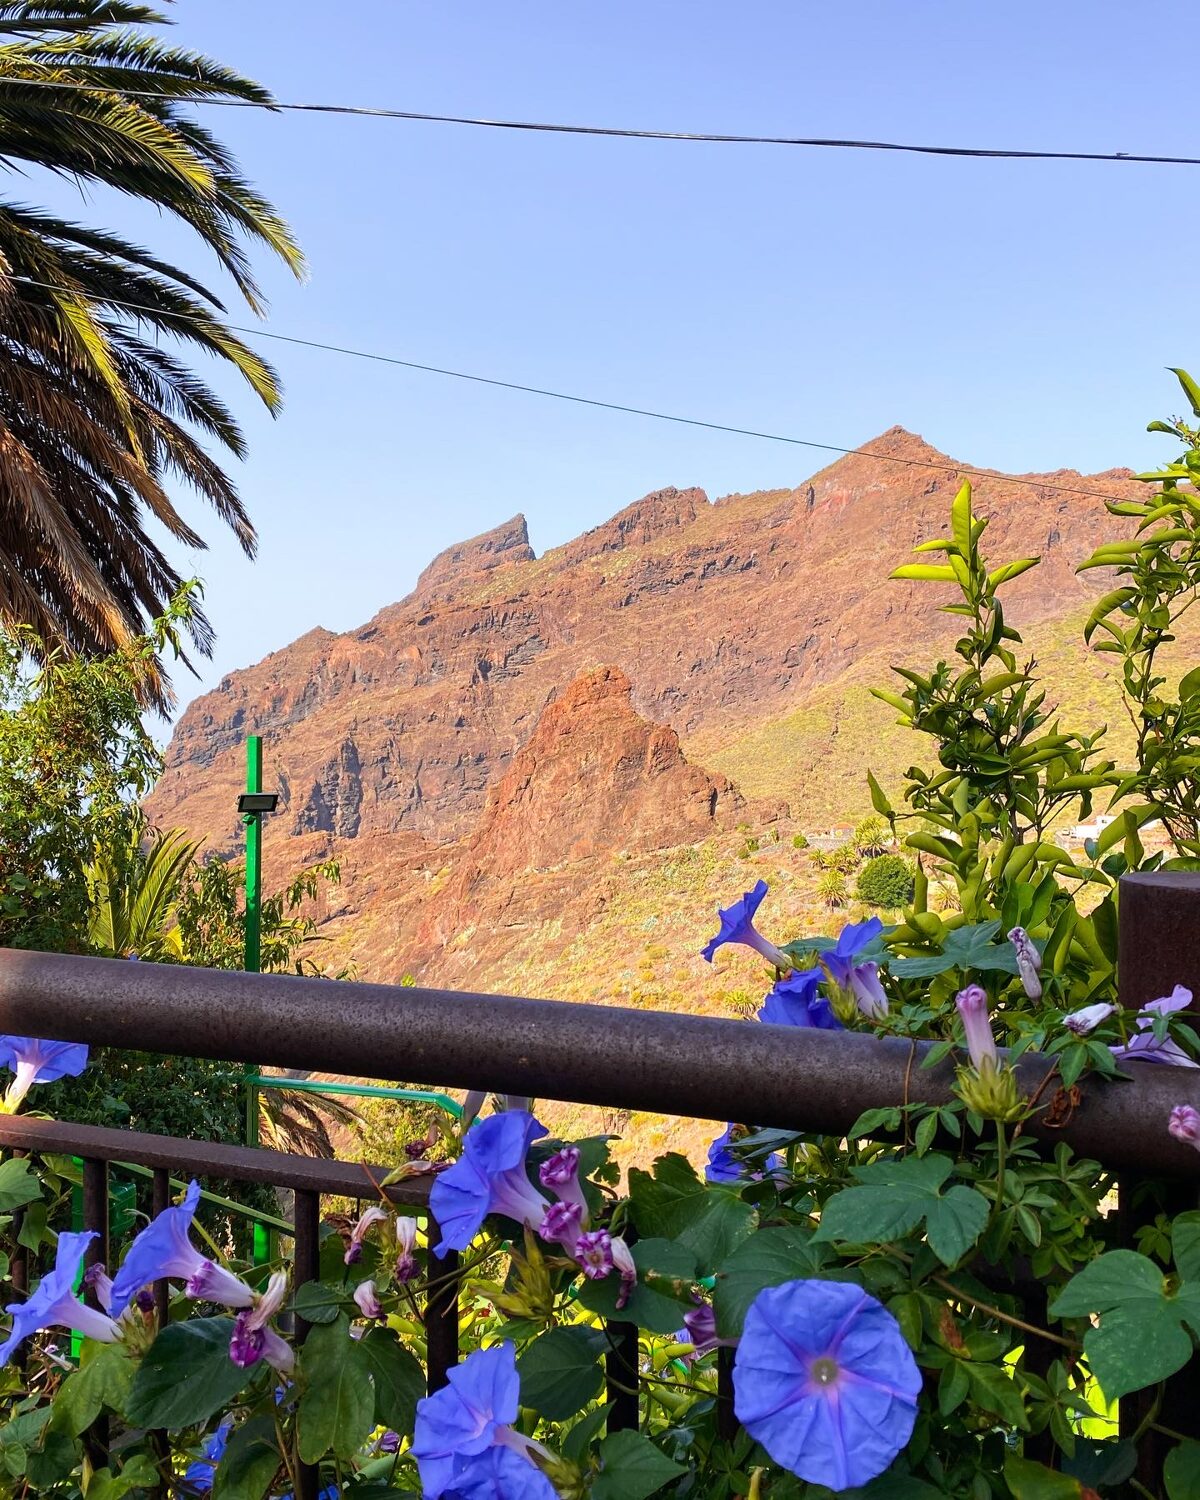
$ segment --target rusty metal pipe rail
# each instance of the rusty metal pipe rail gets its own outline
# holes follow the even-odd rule
[[[944,1103],[950,1098],[954,1066],[920,1067],[924,1046],[857,1033],[833,1033],[612,1007],[371,984],[337,985],[303,977],[247,974],[0,949],[0,1031],[175,1055],[196,1056],[417,1083],[476,1088],[656,1113],[829,1133],[845,1130],[865,1108],[913,1102]],[[1134,1167],[1163,1176],[1200,1180],[1200,1153],[1168,1136],[1170,1108],[1184,1102],[1200,1108],[1200,1071],[1135,1064],[1131,1083],[1089,1083],[1067,1127],[1052,1130],[1039,1119],[1028,1128],[1115,1168]],[[1032,1094],[1053,1064],[1048,1058],[1027,1054],[1018,1064],[1024,1087]]]

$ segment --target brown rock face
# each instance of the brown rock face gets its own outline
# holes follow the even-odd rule
[[[955,463],[913,435],[896,428],[796,488],[709,500],[700,489],[659,489],[577,540],[536,559],[522,516],[443,553],[425,570],[413,594],[344,636],[317,629],[193,703],[177,725],[149,811],[161,826],[183,826],[225,851],[238,847],[235,802],[247,733],[264,735],[266,764],[281,793],[281,816],[272,828],[292,834],[298,863],[319,851],[341,857],[368,942],[357,955],[368,977],[389,978],[417,929],[420,890],[480,871],[474,890],[505,882],[521,868],[561,871],[608,851],[701,839],[737,805],[733,787],[683,761],[677,737],[751,726],[789,712],[868,652],[894,648],[901,659],[919,659],[954,635],[929,588],[886,581],[917,541],[944,531],[958,479]],[[1074,568],[1099,541],[1120,533],[1099,499],[1069,491],[1132,492],[1126,471],[1090,477],[1061,470],[1052,475],[974,478],[977,510],[992,517],[986,545],[995,560],[1038,554],[1044,561],[1007,591],[1008,615],[1019,626],[1060,618],[1093,593]],[[463,855],[464,867],[446,878],[433,873]]]

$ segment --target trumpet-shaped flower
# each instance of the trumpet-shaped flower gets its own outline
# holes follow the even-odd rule
[[[590,1280],[602,1280],[612,1271],[614,1265],[611,1236],[607,1230],[600,1229],[580,1235],[574,1247],[574,1254],[585,1274]]]
[[[415,1256],[417,1225],[415,1217],[404,1215],[396,1215],[396,1231],[397,1255],[394,1271],[397,1281],[405,1283],[415,1278],[418,1273],[418,1267]]]
[[[88,1062],[89,1050],[86,1044],[60,1042],[10,1035],[0,1035],[0,1067],[11,1069],[15,1076],[5,1095],[4,1104],[8,1113],[14,1112],[33,1085],[53,1082],[68,1076],[79,1076]]]
[[[134,1240],[122,1266],[113,1280],[111,1312],[118,1318],[139,1290],[150,1283],[167,1277],[184,1281],[187,1295],[196,1300],[214,1302],[233,1308],[251,1307],[255,1300],[253,1290],[231,1272],[200,1253],[191,1242],[189,1233],[200,1198],[199,1184],[192,1180],[181,1204],[164,1209]]]
[[[13,1321],[8,1337],[0,1347],[0,1367],[6,1363],[20,1343],[35,1332],[54,1327],[72,1329],[101,1342],[116,1342],[120,1337],[120,1331],[111,1317],[96,1309],[86,1306],[76,1295],[73,1289],[87,1247],[96,1236],[94,1232],[73,1233],[64,1232],[59,1234],[54,1268],[44,1276],[32,1295],[23,1303],[10,1304],[5,1309]]]
[[[1158,1038],[1154,1031],[1156,1018],[1187,1008],[1192,1001],[1192,991],[1181,985],[1176,985],[1171,995],[1148,1002],[1135,1017],[1136,1032],[1125,1045],[1113,1045],[1110,1050],[1117,1059],[1193,1068],[1200,1066],[1169,1036]]]
[[[835,983],[844,990],[850,990],[853,970],[859,965],[860,955],[883,932],[883,924],[880,918],[873,917],[863,922],[847,924],[839,935],[834,947],[821,953],[819,957]]]
[[[466,1134],[460,1159],[437,1178],[430,1191],[429,1208],[442,1230],[442,1238],[433,1251],[439,1256],[468,1246],[489,1214],[504,1214],[536,1232],[550,1203],[535,1189],[526,1174],[525,1163],[530,1144],[547,1133],[545,1127],[525,1111],[509,1111],[477,1121]]]
[[[1063,1025],[1077,1036],[1085,1036],[1115,1012],[1116,1007],[1109,1003],[1096,1003],[1078,1009],[1066,1015],[1063,1020]]]
[[[744,1426],[776,1462],[804,1480],[839,1491],[866,1483],[886,1470],[912,1436],[922,1378],[895,1318],[873,1297],[854,1284],[799,1279],[760,1292],[750,1306],[734,1364],[735,1412]]]
[[[1170,1134],[1176,1139],[1195,1148],[1200,1151],[1200,1112],[1193,1107],[1179,1104],[1172,1109],[1168,1127]]]
[[[837,1019],[827,998],[819,994],[819,987],[825,975],[819,967],[794,972],[777,981],[767,996],[758,1013],[758,1020],[763,1023],[805,1028],[836,1030],[844,1029],[841,1022]]]
[[[1043,989],[1040,978],[1041,964],[1041,955],[1023,927],[1017,926],[1009,931],[1008,938],[1015,952],[1019,975],[1027,997],[1036,1001],[1042,997]]]
[[[353,1294],[353,1299],[363,1317],[369,1319],[379,1319],[382,1315],[382,1308],[377,1293],[375,1282],[369,1278],[358,1285]]]
[[[282,1308],[286,1296],[287,1276],[283,1270],[273,1273],[264,1292],[257,1297],[252,1307],[242,1310],[236,1318],[230,1345],[230,1357],[234,1364],[246,1368],[264,1359],[279,1373],[290,1374],[294,1364],[294,1355],[289,1345],[269,1325],[270,1321]]]
[[[787,970],[794,966],[788,956],[760,935],[753,926],[753,919],[769,888],[766,880],[759,880],[754,887],[728,908],[718,909],[719,931],[703,948],[702,956],[711,963],[718,949],[728,943],[737,943],[750,947],[778,969]]]
[[[733,1144],[750,1133],[746,1126],[730,1123],[721,1135],[714,1140],[709,1150],[706,1171],[706,1180],[710,1183],[731,1183],[749,1179],[755,1181],[761,1180],[765,1173],[751,1168],[750,1164],[730,1150]],[[766,1161],[766,1172],[775,1172],[782,1164],[778,1153],[772,1153]]]
[[[619,1236],[612,1236],[610,1243],[610,1251],[614,1268],[620,1276],[622,1284],[615,1306],[617,1311],[622,1310],[628,1302],[637,1283],[638,1275],[637,1267],[630,1250],[624,1239]]]
[[[344,1263],[349,1266],[361,1259],[365,1237],[374,1224],[386,1221],[388,1213],[378,1205],[371,1205],[362,1213],[352,1229],[349,1243],[344,1253]]]
[[[580,1153],[576,1146],[566,1145],[543,1162],[539,1170],[539,1179],[543,1187],[554,1192],[562,1203],[575,1205],[579,1210],[581,1226],[586,1229],[589,1217],[588,1205],[579,1175]]]
[[[578,1204],[559,1202],[549,1206],[538,1228],[540,1237],[550,1243],[557,1243],[569,1254],[573,1254],[582,1231],[581,1214]]]
[[[185,1472],[183,1478],[187,1493],[209,1493],[213,1487],[216,1467],[223,1457],[233,1426],[233,1417],[225,1417],[203,1445],[200,1459],[192,1463]]]
[[[986,992],[978,985],[971,985],[959,992],[956,998],[956,1005],[962,1021],[971,1064],[978,1072],[988,1068],[995,1070],[998,1062],[998,1054],[989,1017],[989,1001]]]
[[[512,1429],[519,1411],[520,1389],[513,1344],[507,1342],[491,1348],[477,1350],[449,1373],[447,1386],[418,1402],[412,1450],[418,1464],[425,1500],[439,1500],[443,1495],[465,1496],[472,1500],[555,1500],[555,1490],[529,1455],[546,1450]]]
[[[854,965],[850,972],[850,990],[861,1014],[868,1020],[883,1020],[888,1016],[889,1002],[879,977],[879,968],[875,961]]]

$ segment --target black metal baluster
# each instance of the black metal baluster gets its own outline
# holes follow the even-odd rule
[[[302,1286],[320,1278],[320,1200],[318,1192],[298,1188],[294,1193],[293,1217],[294,1231],[294,1252],[293,1271],[294,1293],[298,1293]],[[297,1457],[296,1500],[317,1500],[319,1489],[319,1466],[301,1463]],[[295,1344],[303,1345],[312,1325],[298,1314],[295,1319]]]
[[[84,1257],[85,1269],[108,1262],[109,1254],[109,1222],[108,1165],[106,1161],[85,1158],[83,1162],[82,1211],[84,1229],[94,1231],[96,1236],[87,1247]],[[93,1468],[104,1468],[108,1463],[109,1424],[107,1415],[101,1414],[82,1436],[86,1452]],[[84,1300],[90,1307],[99,1308],[100,1304],[95,1291],[89,1287],[85,1289]]]
[[[170,1205],[170,1180],[168,1170],[156,1167],[153,1174],[152,1185],[152,1212],[155,1217]],[[164,1328],[167,1324],[169,1312],[169,1281],[164,1277],[153,1284],[153,1293],[159,1328]]]
[[[459,1321],[460,1259],[457,1252],[451,1251],[438,1262],[429,1259],[429,1280],[436,1278],[439,1284],[428,1293],[424,1318],[427,1348],[427,1389],[430,1394],[446,1385],[449,1371],[459,1362]],[[427,1219],[427,1237],[430,1247],[441,1238],[440,1226],[430,1213]]]
[[[637,1325],[622,1322],[610,1322],[605,1325],[609,1346],[605,1359],[607,1382],[607,1397],[612,1406],[607,1425],[609,1432],[625,1429],[636,1429],[639,1424],[639,1397],[638,1393],[640,1354]]]
[[[716,1411],[718,1436],[724,1441],[732,1442],[740,1429],[734,1408],[733,1359],[734,1351],[727,1347],[719,1347],[717,1351],[717,1404]]]

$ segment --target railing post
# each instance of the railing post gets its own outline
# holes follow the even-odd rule
[[[449,1371],[459,1362],[459,1254],[451,1250],[435,1265],[431,1258],[429,1265],[429,1280],[439,1282],[427,1292],[424,1320],[427,1349],[427,1390],[431,1394],[446,1385]],[[427,1217],[427,1238],[430,1249],[440,1237],[440,1226],[430,1213]]]
[[[733,1355],[735,1351],[722,1345],[717,1351],[717,1405],[716,1410],[718,1435],[724,1442],[732,1442],[736,1437],[739,1426],[734,1408]]]
[[[83,1162],[82,1213],[84,1230],[95,1231],[97,1237],[87,1247],[84,1258],[85,1273],[94,1266],[107,1263],[109,1255],[108,1165],[106,1161],[85,1158]],[[105,1467],[108,1458],[109,1426],[107,1415],[101,1414],[83,1435],[85,1449],[94,1468]],[[95,1291],[87,1287],[83,1299],[92,1307],[100,1307]]]
[[[1200,872],[1156,871],[1126,875],[1120,881],[1118,907],[1118,994],[1121,1007],[1135,1010],[1157,998],[1169,995],[1178,983],[1192,990],[1191,1011],[1200,1010]],[[1119,1230],[1122,1244],[1132,1247],[1137,1228],[1161,1210],[1173,1215],[1200,1207],[1196,1187],[1169,1184],[1147,1204],[1149,1174],[1129,1170],[1119,1177]],[[1194,1397],[1200,1362],[1196,1357],[1166,1383],[1159,1419],[1164,1426],[1193,1439],[1200,1439],[1200,1409]],[[1150,1430],[1140,1438],[1137,1478],[1153,1489],[1159,1484],[1167,1455],[1176,1442]],[[1131,1436],[1148,1415],[1154,1393],[1146,1391],[1120,1401],[1120,1429],[1123,1437]],[[1160,1128],[1167,1133],[1167,1118]]]
[[[320,1269],[320,1200],[318,1192],[297,1188],[294,1193],[293,1221],[294,1225],[294,1247],[293,1280],[295,1294],[306,1283],[319,1279]],[[304,1464],[297,1461],[296,1500],[317,1500],[319,1489],[319,1466]],[[297,1314],[295,1321],[295,1343],[302,1345],[312,1327],[307,1320]]]
[[[637,1429],[639,1422],[639,1367],[640,1355],[637,1325],[616,1321],[605,1324],[609,1347],[605,1357],[607,1384],[607,1398],[612,1405],[607,1425],[610,1432],[626,1429]]]

